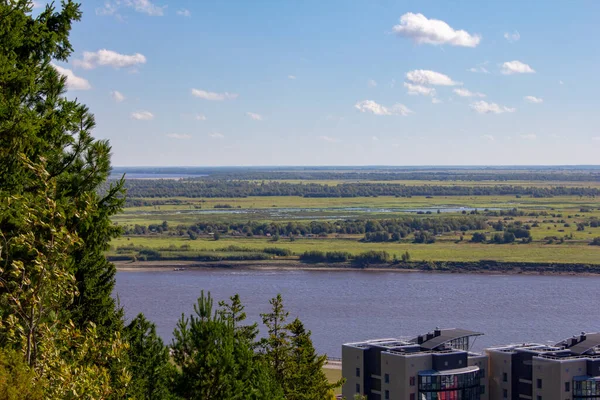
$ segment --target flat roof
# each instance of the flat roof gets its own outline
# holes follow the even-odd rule
[[[572,352],[579,355],[583,355],[595,348],[600,346],[600,333],[586,333],[576,338],[580,340],[571,346],[568,345],[570,339],[567,339],[558,345],[563,345],[567,348]]]
[[[438,348],[444,344],[457,339],[475,336],[482,336],[483,333],[462,329],[451,328],[453,329],[441,329],[435,330],[440,332],[439,335],[427,340],[420,344],[423,348],[431,350]],[[418,337],[413,339],[414,343],[418,343]],[[427,335],[422,335],[421,337],[426,336]]]
[[[418,375],[423,376],[428,376],[451,375],[456,375],[473,372],[480,370],[478,366],[470,366],[457,369],[439,371],[435,370],[431,370],[419,371]]]

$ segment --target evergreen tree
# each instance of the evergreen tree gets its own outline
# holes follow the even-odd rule
[[[129,344],[129,359],[130,371],[133,377],[131,384],[128,390],[129,395],[137,399],[155,400],[172,399],[176,397],[170,393],[171,379],[175,372],[169,360],[169,350],[157,334],[155,325],[146,319],[143,314],[139,314],[131,323],[124,328],[124,337]]]
[[[213,301],[209,293],[206,297],[203,292],[194,307],[194,313],[187,318],[182,315],[174,332],[172,347],[173,359],[178,369],[175,390],[178,395],[186,399],[226,400],[231,399],[282,399],[281,389],[271,376],[269,368],[256,356],[250,343],[234,329],[234,325],[231,319],[224,319],[219,311],[213,312]]]
[[[240,340],[246,340],[254,346],[256,338],[258,334],[258,324],[256,323],[249,325],[243,325],[243,323],[246,319],[246,314],[244,310],[244,307],[238,294],[230,297],[230,303],[221,300],[219,303],[220,310],[218,311],[223,319],[229,321],[233,324],[234,331],[238,335]]]
[[[267,329],[268,336],[261,341],[261,345],[266,359],[271,368],[278,383],[285,388],[285,375],[286,365],[290,347],[289,337],[289,333],[286,326],[286,320],[289,314],[284,308],[282,298],[279,293],[276,297],[270,300],[271,308],[271,313],[261,314],[263,323]]]
[[[285,382],[284,391],[287,400],[320,400],[328,398],[332,392],[334,388],[339,387],[343,384],[343,379],[331,385],[322,369],[327,361],[326,355],[318,355],[315,350],[311,338],[311,332],[305,330],[304,326],[300,320],[296,319],[286,327],[290,333],[290,349],[289,360]]]
[[[73,22],[81,19],[79,5],[70,0],[63,1],[59,12],[50,4],[35,18],[31,16],[31,2],[27,0],[0,2],[0,92],[0,197],[20,196],[35,193],[50,181],[55,185],[50,197],[63,212],[65,229],[78,236],[80,240],[76,248],[69,252],[69,259],[64,262],[77,281],[77,295],[74,302],[64,304],[64,318],[72,318],[79,329],[85,329],[87,322],[95,322],[102,334],[110,338],[112,330],[120,328],[121,315],[111,297],[115,273],[114,266],[107,262],[103,254],[110,240],[120,232],[110,221],[110,217],[120,210],[123,204],[123,182],[119,181],[101,196],[97,193],[110,173],[110,147],[108,142],[95,140],[91,134],[96,122],[85,105],[65,98],[66,78],[56,71],[53,61],[67,61],[72,51],[69,35]],[[23,232],[17,220],[0,216],[0,228],[7,241]],[[41,165],[47,174],[41,181],[31,165]],[[27,263],[27,255],[14,253],[9,256]]]

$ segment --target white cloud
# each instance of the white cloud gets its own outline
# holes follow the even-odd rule
[[[444,21],[433,19],[429,19],[422,14],[407,13],[401,16],[399,25],[395,25],[392,29],[397,34],[413,39],[416,43],[421,44],[443,45],[447,44],[452,46],[475,47],[481,42],[481,36],[476,34],[472,35],[463,30],[456,30],[451,27]]]
[[[364,100],[356,103],[354,107],[361,112],[366,112],[371,113],[375,115],[381,116],[388,115],[397,115],[406,116],[413,112],[402,104],[396,104],[390,108],[388,108],[375,102],[371,100]]]
[[[170,133],[166,135],[166,136],[173,139],[184,140],[190,139],[192,136],[188,134],[180,134],[174,133]]]
[[[114,101],[118,103],[123,102],[126,98],[121,92],[117,91],[111,91],[110,94]]]
[[[410,71],[406,74],[406,78],[410,81],[417,84],[424,85],[429,85],[450,86],[461,85],[461,83],[453,81],[450,77],[444,74],[437,72],[429,70],[414,70]]]
[[[52,64],[53,68],[62,76],[66,77],[66,85],[69,90],[87,90],[91,89],[91,85],[88,80],[77,76],[75,74],[72,70],[65,68]]]
[[[203,114],[195,114],[194,117],[195,120],[201,121],[205,121],[207,119],[205,115]]]
[[[519,74],[528,73],[535,73],[535,70],[527,64],[520,62],[522,61],[515,60],[513,61],[503,63],[501,69],[501,73],[505,75]]]
[[[212,138],[217,139],[223,139],[225,136],[223,134],[216,132],[212,133],[211,133],[208,135]]]
[[[495,103],[489,103],[485,101],[479,101],[471,104],[470,107],[478,113],[483,114],[487,114],[491,113],[495,114],[499,114],[507,112],[511,113],[517,110],[514,108],[510,108],[505,106],[501,106]]]
[[[319,136],[318,139],[323,141],[331,143],[335,143],[339,142],[339,139],[327,136]]]
[[[513,33],[507,33],[509,32],[504,33],[504,37],[508,42],[512,43],[516,42],[520,40],[520,35],[518,31],[514,31]]]
[[[431,102],[434,104],[438,104],[443,102],[439,99],[434,97],[434,98],[431,99]]]
[[[491,73],[483,66],[485,65],[476,65],[478,66],[467,69],[467,71],[475,73],[480,73],[487,74]]]
[[[185,9],[181,9],[176,12],[177,15],[185,17],[191,17],[191,12],[189,10]]]
[[[263,119],[262,115],[256,113],[250,112],[246,112],[246,115],[253,120],[258,121],[262,121]]]
[[[559,80],[559,84],[562,85],[564,85],[564,82],[561,80]]]
[[[519,136],[522,137],[520,138],[527,140],[534,140],[538,137],[537,136],[536,134],[524,134]]]
[[[114,68],[132,67],[138,65],[146,63],[146,57],[139,53],[128,55],[122,54],[106,49],[102,49],[95,52],[84,52],[82,60],[74,60],[74,65],[87,69],[93,69],[102,66],[111,66]]]
[[[372,141],[379,141],[379,138],[376,136],[372,136]]]
[[[437,91],[433,88],[423,86],[419,85],[415,85],[410,83],[405,82],[403,86],[407,88],[407,93],[410,95],[414,95],[435,96]]]
[[[294,80],[298,78],[294,75],[288,75],[288,79],[293,80]]]
[[[456,88],[452,91],[454,91],[454,93],[461,97],[479,97],[481,98],[486,97],[485,94],[477,92],[472,92],[464,88]]]
[[[525,96],[524,98],[527,102],[539,104],[539,103],[543,103],[543,100],[544,99],[533,96]]]
[[[368,80],[367,84],[369,88],[373,88],[377,86],[377,82],[375,80],[371,79],[369,80]]]
[[[150,16],[163,16],[167,6],[158,6],[154,4],[149,0],[112,0],[114,1],[107,0],[102,8],[98,8],[95,10],[97,15],[103,15],[101,16],[111,15],[120,16],[117,12],[122,7],[134,9],[137,12],[146,14]]]
[[[222,101],[226,100],[235,99],[238,97],[238,94],[225,92],[223,93],[210,92],[198,89],[192,89],[191,91],[193,96],[212,101]]]
[[[489,134],[484,134],[486,135],[482,135],[482,139],[483,138],[489,141],[495,141],[495,140],[494,136]]]
[[[131,115],[132,118],[138,120],[150,120],[154,119],[154,115],[151,112],[147,111],[136,111],[138,112],[133,112]]]

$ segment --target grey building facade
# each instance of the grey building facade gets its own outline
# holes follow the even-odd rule
[[[460,329],[435,329],[434,331],[409,339],[380,339],[363,342],[345,344],[342,348],[342,375],[347,379],[342,389],[343,398],[351,399],[358,393],[367,396],[367,400],[488,400],[487,375],[488,355],[470,352],[470,343],[473,338],[483,334]]]
[[[501,400],[508,399],[519,400],[523,399],[544,400],[600,400],[600,333],[587,334],[583,333],[550,346],[532,343],[504,346],[486,349],[489,359],[489,386],[490,400]]]

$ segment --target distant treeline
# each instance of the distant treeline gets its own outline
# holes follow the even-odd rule
[[[113,171],[113,176],[118,177],[124,174],[151,176],[159,177],[163,175],[171,177],[181,176],[185,177],[196,176],[205,180],[376,180],[380,181],[399,180],[478,181],[600,181],[600,171],[596,165],[585,167],[469,167],[328,167],[263,167],[245,168],[235,167],[214,167],[210,168],[194,167],[171,167],[137,168],[133,167],[123,168],[116,167]]]
[[[190,225],[179,225],[173,228],[166,223],[144,226],[140,225],[128,226],[124,228],[126,235],[143,235],[151,233],[163,233],[167,232],[179,236],[196,234],[214,234],[219,233],[237,236],[263,236],[268,235],[273,237],[282,236],[300,236],[330,234],[359,234],[383,232],[402,238],[416,231],[427,231],[437,235],[445,232],[479,230],[487,229],[488,225],[484,217],[475,214],[473,215],[422,217],[405,217],[390,219],[375,220],[367,219],[354,219],[331,221],[320,220],[307,222],[301,221],[279,222],[268,222],[251,221],[244,223],[201,222]]]
[[[143,198],[168,198],[172,197],[211,198],[219,197],[238,198],[257,196],[291,196],[337,198],[384,196],[408,197],[413,196],[467,196],[500,195],[531,196],[541,198],[566,195],[589,196],[595,196],[600,195],[600,189],[587,187],[530,187],[513,185],[476,186],[456,185],[448,186],[424,185],[408,186],[410,185],[379,183],[345,183],[337,185],[328,185],[311,183],[259,182],[232,180],[200,180],[194,179],[172,180],[134,180],[127,180],[125,185],[130,205],[140,205],[144,203],[134,199]]]

